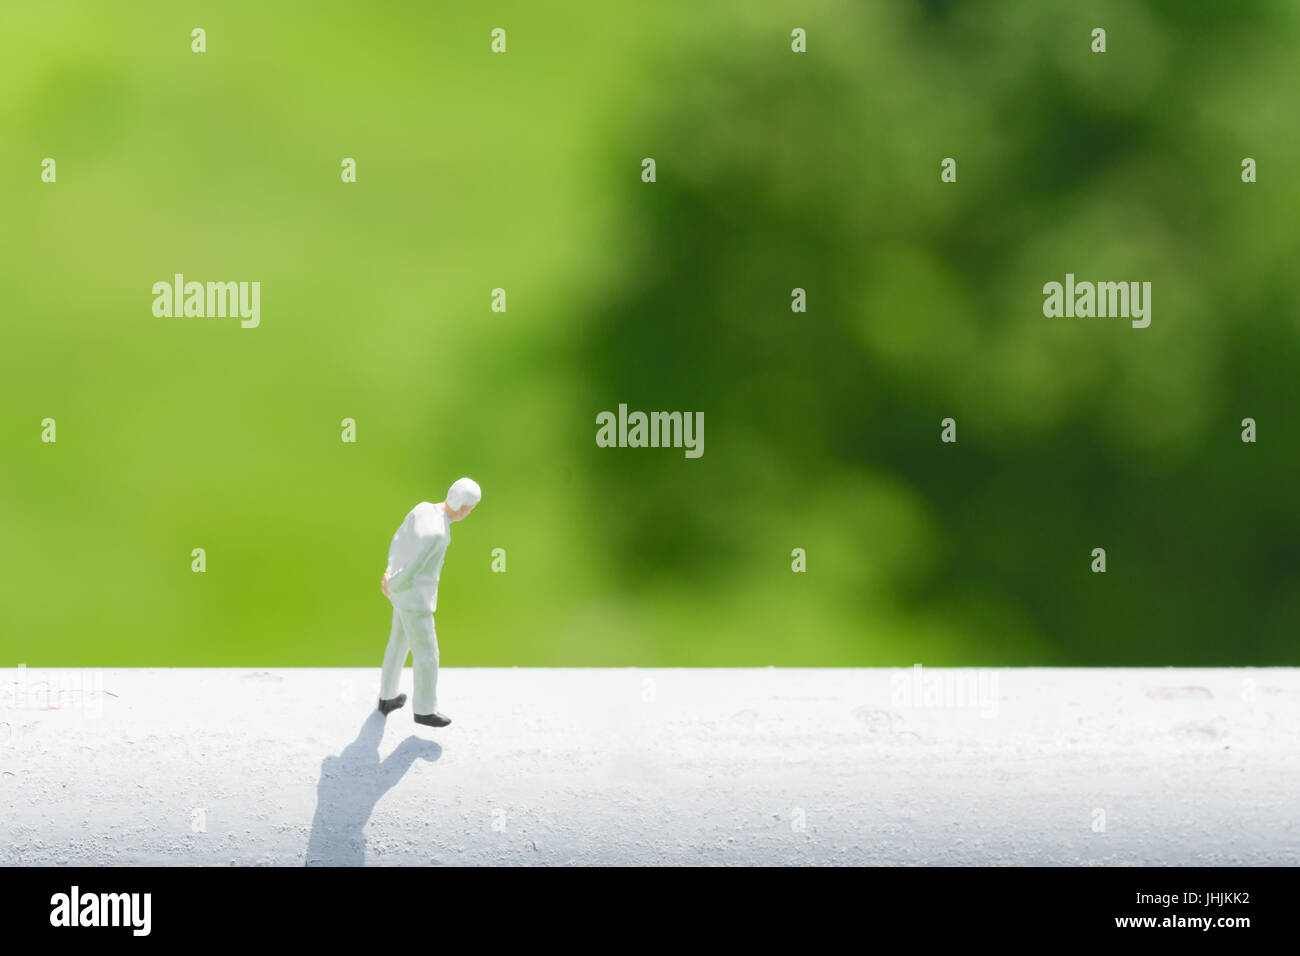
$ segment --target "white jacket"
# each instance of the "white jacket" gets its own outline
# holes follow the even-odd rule
[[[409,512],[394,535],[389,549],[387,570],[391,576],[388,581],[392,606],[403,610],[436,610],[438,582],[450,536],[451,523],[440,505],[422,501]]]

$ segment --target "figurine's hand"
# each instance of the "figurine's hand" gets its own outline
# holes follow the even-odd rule
[[[383,575],[381,582],[381,589],[384,595],[391,598],[391,592],[388,586],[388,582],[392,575],[390,571],[386,570]]]

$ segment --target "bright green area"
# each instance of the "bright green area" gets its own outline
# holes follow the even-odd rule
[[[149,3],[5,3],[0,11],[0,660],[11,665],[378,665],[389,623],[378,585],[390,536],[408,509],[468,473],[484,486],[484,504],[453,532],[437,617],[444,665],[1295,664],[1300,604],[1300,312],[1296,263],[1300,248],[1300,12],[1291,2],[903,3],[221,3]],[[595,447],[595,414],[618,407],[705,412],[705,454]],[[1043,317],[1041,287],[1070,271],[1080,279],[1152,281],[1152,323]],[[194,280],[261,281],[261,327],[228,319],[154,318],[151,286],[179,271]],[[507,29],[508,53],[490,53],[491,28]],[[357,158],[358,183],[340,182],[342,157]],[[807,29],[808,53],[790,52],[791,28]],[[958,182],[939,182],[942,158],[957,158]],[[1107,549],[1108,573],[1090,573],[1092,548]],[[1240,442],[1242,418],[1258,420],[1258,443]],[[807,289],[808,313],[790,312],[792,288]],[[1108,52],[1089,51],[1094,26],[1107,28]],[[207,29],[207,53],[191,53],[191,28]],[[958,443],[938,441],[946,416],[957,419]],[[1240,181],[1245,156],[1258,160],[1258,183]],[[45,156],[57,160],[57,183],[39,181]],[[57,443],[40,442],[42,419],[57,420]],[[657,183],[640,182],[645,156],[657,159]],[[339,440],[344,417],[357,420],[357,443]],[[507,573],[491,572],[491,549],[506,549]],[[495,287],[507,289],[508,312],[488,308]],[[807,573],[791,572],[794,547],[807,549]],[[190,571],[194,547],[206,549],[207,573]]]

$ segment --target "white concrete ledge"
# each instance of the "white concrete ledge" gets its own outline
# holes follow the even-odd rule
[[[440,731],[412,724],[410,705],[384,720],[374,710],[379,669],[0,671],[0,864],[867,864],[1256,865],[1300,863],[1300,671],[1293,669],[884,670],[808,669],[444,669],[439,706],[455,723]]]

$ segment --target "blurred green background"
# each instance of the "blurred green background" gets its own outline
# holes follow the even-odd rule
[[[0,448],[0,659],[7,665],[379,665],[391,613],[378,588],[390,537],[407,510],[466,473],[482,483],[484,504],[452,533],[437,623],[444,665],[892,665],[1295,664],[1300,602],[1298,229],[1300,206],[1300,11],[1290,2],[942,2],[496,3],[494,4],[56,2],[0,6]],[[1041,286],[1069,272],[1081,279],[1152,281],[1152,324],[1043,317]],[[262,282],[261,327],[226,319],[155,319],[151,286],[179,271],[189,279]],[[595,447],[595,414],[616,407],[705,412],[705,453]],[[508,53],[489,52],[492,28],[507,29]],[[1090,573],[1092,548],[1107,549],[1108,573]],[[939,182],[942,158],[958,160],[958,182]],[[358,183],[340,182],[342,158],[358,160]],[[790,312],[792,288],[807,289],[808,313]],[[1108,30],[1108,53],[1089,51],[1095,26]],[[957,419],[958,444],[938,440],[946,416]],[[1258,183],[1240,181],[1244,156],[1258,160]],[[807,30],[808,53],[790,52],[792,28]],[[39,441],[43,418],[57,419],[57,444]],[[191,53],[191,28],[207,30],[207,53]],[[357,444],[340,441],[342,418],[357,420]],[[39,181],[45,156],[57,160],[57,184]],[[1239,440],[1246,416],[1258,420],[1258,443]],[[507,573],[491,572],[491,549],[506,549]],[[495,287],[507,289],[508,312],[489,310]],[[807,573],[791,572],[794,547],[807,549]],[[657,160],[657,183],[640,181],[645,156]],[[207,573],[190,571],[194,547],[206,549]]]

